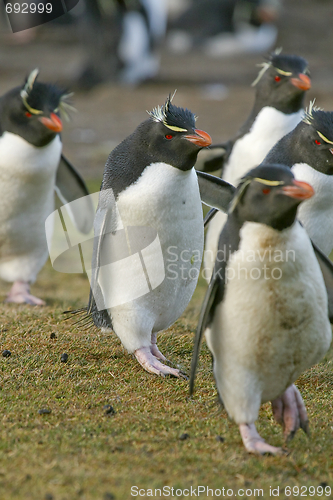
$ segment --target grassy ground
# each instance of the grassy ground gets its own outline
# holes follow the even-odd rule
[[[143,371],[132,357],[126,353],[115,336],[93,330],[85,331],[63,320],[63,310],[85,305],[88,294],[88,282],[84,276],[57,273],[47,264],[31,292],[47,300],[48,307],[35,308],[0,304],[0,348],[11,350],[10,358],[0,357],[0,394],[2,410],[2,424],[0,430],[0,499],[65,500],[126,500],[131,498],[131,485],[145,489],[138,498],[149,498],[149,488],[175,487],[174,498],[187,498],[178,490],[202,485],[215,489],[230,488],[234,498],[256,498],[261,494],[254,489],[263,489],[263,498],[270,498],[270,487],[280,487],[279,498],[287,498],[283,490],[284,486],[301,487],[333,485],[333,348],[321,363],[303,375],[298,382],[309,413],[312,435],[309,440],[300,430],[289,446],[289,455],[281,457],[256,457],[248,455],[244,450],[237,427],[217,405],[215,384],[211,372],[211,359],[207,346],[203,345],[194,398],[188,399],[188,383],[184,380],[158,378]],[[194,332],[205,285],[201,282],[184,316],[159,339],[160,350],[185,371],[189,372]],[[279,446],[283,444],[281,428],[273,421],[270,405],[262,405],[257,429],[271,444]],[[68,353],[68,363],[61,362],[62,353]],[[206,490],[199,498],[213,498]],[[172,490],[165,489],[165,497],[172,497]],[[2,288],[0,300],[4,298],[7,288]],[[107,413],[110,404],[116,414]],[[188,439],[179,439],[184,434],[188,434]],[[319,491],[311,498],[320,498]],[[46,408],[50,413],[39,413]]]
[[[212,488],[232,488],[237,498],[245,498],[236,493],[240,487],[254,491],[246,497],[255,499],[254,488],[263,488],[265,498],[269,498],[269,486],[316,486],[325,483],[333,487],[333,423],[332,418],[333,352],[332,348],[323,361],[299,379],[298,384],[308,409],[312,432],[310,440],[300,430],[289,447],[290,455],[282,457],[253,457],[244,451],[237,428],[217,406],[215,385],[211,373],[211,361],[207,346],[203,346],[195,396],[188,400],[188,383],[183,380],[157,378],[143,371],[132,357],[126,353],[115,336],[94,331],[82,331],[63,321],[62,310],[84,304],[89,284],[81,275],[66,275],[57,273],[47,264],[33,292],[46,298],[49,305],[43,309],[24,306],[1,305],[0,336],[1,350],[8,349],[13,353],[9,358],[0,357],[2,416],[0,451],[0,499],[102,500],[131,498],[130,487],[136,485],[144,489],[168,487],[183,488],[206,485]],[[189,371],[196,318],[204,286],[202,282],[185,315],[160,338],[160,348],[176,364]],[[282,430],[273,422],[270,405],[263,405],[258,423],[259,432],[273,445],[282,445]],[[107,414],[106,405],[112,405],[116,415]],[[61,355],[66,352],[69,357],[67,363],[61,363]],[[184,432],[190,436],[187,440],[178,439]],[[52,413],[40,414],[41,409],[49,409]],[[280,499],[286,497],[280,490]]]

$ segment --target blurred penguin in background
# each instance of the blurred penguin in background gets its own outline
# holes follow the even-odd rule
[[[275,43],[277,36],[277,28],[275,24],[279,16],[281,5],[280,0],[193,0],[189,6],[175,19],[170,24],[170,34],[168,38],[168,42],[170,49],[177,53],[184,53],[190,50],[199,48],[211,57],[220,57],[246,53],[261,53],[270,49]]]
[[[66,91],[53,84],[36,82],[39,71],[36,67],[28,76],[23,84],[10,90],[0,98],[0,278],[13,284],[5,302],[45,305],[45,301],[30,294],[30,286],[36,279],[48,256],[44,222],[54,209],[54,191],[56,191],[61,202],[66,204],[80,198],[84,200],[79,209],[70,210],[72,220],[76,228],[83,234],[89,233],[94,219],[94,211],[89,196],[89,192],[82,178],[62,153],[62,144],[61,133],[63,129],[60,111],[64,115],[73,108],[66,100],[71,96]]]
[[[159,63],[158,46],[165,36],[167,15],[166,0],[115,0],[111,2],[106,2],[102,0],[85,0],[85,9],[81,22],[82,39],[86,45],[87,57],[86,63],[77,80],[76,85],[83,90],[87,90],[104,81],[119,81],[126,84],[135,85],[155,77],[159,69]]]

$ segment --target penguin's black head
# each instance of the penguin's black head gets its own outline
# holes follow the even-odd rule
[[[333,112],[327,112],[315,107],[313,101],[309,107],[302,122],[290,133],[291,147],[295,150],[294,159],[299,163],[306,163],[319,172],[329,175],[333,175]]]
[[[148,155],[154,160],[168,164],[181,170],[189,170],[194,166],[199,150],[211,144],[211,137],[205,132],[195,128],[195,117],[190,110],[174,106],[171,102],[173,96],[169,96],[164,106],[155,108],[152,112],[149,112],[150,119],[142,123],[137,129],[136,134],[141,142],[144,146]]]
[[[24,85],[13,89],[2,97],[0,103],[0,116],[1,122],[0,127],[2,132],[8,131],[20,136],[28,142],[37,147],[41,147],[46,145],[53,140],[56,135],[62,130],[62,123],[60,117],[60,109],[64,104],[64,99],[69,96],[65,92],[54,85],[36,82],[38,71],[37,69],[30,73]]]
[[[293,224],[295,220],[298,206],[301,202],[313,196],[314,192],[313,188],[307,183],[295,180],[293,173],[287,166],[275,164],[263,164],[249,171],[240,182],[230,206],[229,213],[234,214],[242,225],[246,221],[265,224],[279,230],[285,229]]]
[[[267,61],[261,65],[262,69],[259,74],[253,85],[257,85],[256,97],[260,104],[260,107],[267,106],[271,106],[285,113],[293,113],[302,108],[304,99],[305,92],[311,88],[311,81],[309,75],[308,64],[306,60],[301,57],[295,55],[281,54],[278,52],[274,52],[269,57]]]

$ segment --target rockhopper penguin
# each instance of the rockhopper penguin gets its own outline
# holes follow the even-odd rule
[[[59,113],[70,107],[66,100],[68,94],[54,85],[36,82],[38,69],[31,72],[23,86],[14,88],[0,98],[0,276],[3,280],[14,283],[7,297],[6,302],[26,303],[34,305],[43,305],[44,301],[30,294],[30,284],[34,282],[48,255],[44,224],[46,219],[54,209],[54,190],[56,190],[62,202],[66,203],[89,194],[81,177],[62,155],[62,145],[60,135],[62,124]],[[86,233],[91,229],[94,215],[89,196],[78,213],[70,213],[79,231]]]
[[[149,115],[149,119],[140,124],[137,129],[111,152],[107,161],[103,177],[99,203],[94,223],[95,241],[92,262],[90,301],[86,312],[91,315],[96,326],[113,330],[129,353],[134,353],[142,367],[153,374],[180,376],[180,371],[163,364],[165,358],[156,345],[157,333],[167,328],[177,320],[189,303],[197,283],[203,248],[203,224],[201,202],[197,174],[193,167],[199,150],[211,144],[211,138],[206,132],[196,129],[194,116],[191,111],[173,105],[169,96],[164,106],[155,108]],[[146,278],[141,274],[142,264],[145,269]],[[208,180],[203,176],[204,184]],[[203,189],[208,193],[210,188]]]
[[[277,51],[270,55],[268,61],[262,64],[262,68],[254,83],[256,90],[254,106],[248,118],[239,130],[235,137],[225,144],[215,146],[204,152],[203,158],[198,160],[196,167],[200,170],[211,171],[223,167],[222,178],[233,185],[237,185],[242,176],[250,169],[260,164],[270,150],[278,140],[295,128],[304,115],[304,102],[305,92],[311,88],[307,61],[301,57],[295,55],[281,54]],[[218,213],[214,218],[209,226],[206,237],[204,263],[210,277],[214,265],[219,235],[226,220],[226,215]],[[209,155],[213,156],[210,160]]]
[[[320,361],[330,346],[332,334],[330,322],[333,318],[332,298],[333,290],[333,266],[319,250],[313,247],[305,230],[296,219],[298,205],[313,196],[314,190],[308,183],[296,180],[288,166],[263,164],[248,173],[240,182],[229,208],[228,218],[219,240],[219,250],[212,277],[203,305],[198,326],[192,364],[190,387],[192,393],[201,337],[204,332],[213,357],[213,369],[218,391],[228,414],[239,426],[245,448],[250,452],[261,454],[267,453],[280,454],[282,449],[267,444],[256,431],[255,424],[261,403],[271,401],[275,419],[284,426],[285,439],[291,439],[299,426],[307,432],[308,424],[306,410],[300,394],[293,383],[303,371]]]
[[[328,256],[333,248],[333,112],[326,112],[314,106],[312,101],[303,119],[294,130],[282,138],[272,149],[265,158],[264,163],[281,163],[290,167],[296,179],[307,180],[314,188],[316,194],[298,208],[298,218],[304,226],[313,242]]]

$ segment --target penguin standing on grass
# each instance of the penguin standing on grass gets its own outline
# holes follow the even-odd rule
[[[33,305],[45,305],[44,301],[30,294],[30,284],[34,282],[48,255],[44,224],[46,219],[54,209],[54,191],[56,190],[62,202],[66,203],[89,194],[82,179],[62,154],[62,144],[60,134],[62,127],[60,112],[70,107],[66,102],[67,94],[54,85],[36,82],[38,69],[31,72],[23,86],[14,88],[0,98],[0,276],[3,280],[14,283],[5,302],[25,303]],[[94,215],[89,196],[80,211],[71,214],[78,229],[86,234],[91,229]]]
[[[149,115],[149,119],[140,124],[137,129],[111,152],[106,164],[94,226],[95,230],[95,240],[90,277],[91,291],[88,308],[83,311],[91,316],[95,325],[115,332],[128,352],[133,353],[140,364],[149,372],[160,375],[181,376],[180,370],[162,364],[166,359],[156,346],[156,334],[167,328],[177,320],[188,304],[195,289],[200,269],[203,246],[203,226],[201,202],[197,174],[193,167],[199,150],[211,144],[211,138],[207,133],[196,129],[194,115],[189,110],[174,106],[170,95],[164,106],[155,108]],[[204,190],[209,195],[215,190],[206,186],[208,175],[202,177]]]
[[[325,254],[329,255],[333,248],[333,112],[327,112],[315,107],[312,101],[303,119],[294,130],[282,138],[272,149],[265,158],[264,163],[281,163],[290,167],[295,177],[309,182],[314,188],[315,195],[299,207],[298,218],[304,226],[312,240]]]
[[[213,146],[208,150],[203,152],[196,165],[197,168],[208,172],[222,168],[222,178],[235,186],[248,170],[260,164],[273,146],[286,134],[295,128],[304,115],[304,102],[305,92],[311,88],[307,61],[301,57],[295,55],[281,54],[277,51],[270,55],[268,61],[262,64],[262,68],[253,84],[256,88],[255,100],[253,108],[249,116],[234,138],[230,140],[225,144]],[[209,226],[206,237],[204,262],[210,276],[214,265],[219,235],[226,220],[226,215],[218,213],[214,218]]]
[[[306,410],[300,394],[293,383],[303,371],[320,361],[330,346],[332,334],[330,322],[333,318],[332,298],[333,294],[333,266],[319,250],[313,247],[305,230],[296,220],[297,208],[301,202],[312,197],[315,191],[308,183],[296,180],[288,166],[264,164],[248,172],[239,185],[229,208],[228,218],[219,240],[219,250],[224,257],[216,260],[213,275],[203,305],[198,326],[192,364],[190,390],[192,394],[201,337],[204,332],[213,357],[213,369],[218,391],[228,414],[239,426],[244,445],[249,452],[279,454],[283,449],[269,445],[258,433],[255,424],[261,403],[272,401],[273,413],[277,421],[283,425],[286,440],[292,438],[299,426],[307,433],[308,425]]]

